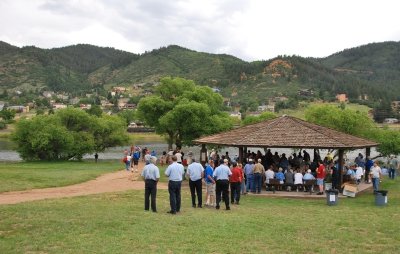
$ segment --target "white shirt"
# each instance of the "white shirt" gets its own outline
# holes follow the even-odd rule
[[[294,184],[303,184],[303,176],[302,174],[298,172],[298,174],[297,172],[294,176]]]
[[[382,174],[382,171],[380,167],[378,166],[375,167],[376,166],[371,167],[370,172],[370,173],[372,176],[372,178],[380,178],[380,174]]]
[[[361,179],[361,178],[363,174],[363,168],[358,166],[356,169],[356,179]]]
[[[194,162],[189,165],[187,170],[187,174],[189,177],[191,181],[196,181],[201,179],[202,177],[202,173],[204,172],[204,168],[203,167],[200,163],[196,162]]]
[[[273,179],[275,175],[274,171],[273,171],[270,169],[269,169],[265,172],[265,176],[266,178],[265,183],[269,184],[267,183],[269,183],[269,179]]]
[[[180,163],[182,162],[182,154],[179,152],[174,155],[177,157],[177,162]]]

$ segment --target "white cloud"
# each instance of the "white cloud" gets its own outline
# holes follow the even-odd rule
[[[269,1],[257,0],[227,0],[223,1],[211,0],[200,1],[194,0],[134,0],[130,1],[118,0],[2,0],[0,4],[0,40],[19,46],[30,45],[47,48],[64,46],[80,43],[89,43],[94,45],[114,47],[136,53],[173,44],[200,51],[231,54],[246,60],[268,59],[282,54],[320,57],[327,56],[343,49],[373,42],[392,40],[400,41],[400,16],[396,13],[400,6],[397,0],[376,1],[372,0],[331,0],[327,1],[313,0],[298,1],[294,0]]]

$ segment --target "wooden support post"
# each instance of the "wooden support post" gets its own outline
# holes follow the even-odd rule
[[[338,160],[338,173],[337,177],[338,181],[338,186],[336,188],[340,191],[342,183],[342,174],[344,163],[343,164],[344,155],[344,151],[343,149],[339,149],[338,154],[339,155]]]
[[[366,157],[365,160],[369,155],[370,157],[371,152],[371,148],[369,147],[367,147],[366,150]]]
[[[244,158],[243,155],[243,147],[239,147],[239,157],[238,161],[239,159],[238,163],[242,163]]]
[[[204,167],[207,162],[207,150],[205,144],[202,144],[202,147],[200,151],[200,162]]]
[[[243,148],[244,151],[242,152],[244,152],[243,157],[246,162],[247,162],[247,148],[245,145]]]

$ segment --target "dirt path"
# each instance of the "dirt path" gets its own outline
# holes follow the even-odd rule
[[[39,189],[35,189],[23,191],[19,191],[0,193],[0,204],[13,204],[30,201],[47,199],[69,197],[88,195],[102,193],[144,189],[144,183],[141,178],[139,173],[131,173],[124,170],[119,171],[102,175],[95,179],[83,183],[62,187]],[[167,183],[158,183],[158,189],[167,189]],[[144,166],[139,164],[140,169]]]

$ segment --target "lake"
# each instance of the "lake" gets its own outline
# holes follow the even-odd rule
[[[140,135],[131,137],[132,139],[132,143],[141,147],[147,147],[150,151],[154,150],[159,158],[163,151],[168,151],[168,146],[166,141],[160,136],[152,134],[142,134]],[[15,150],[14,152],[15,146],[12,141],[6,138],[0,138],[0,161],[22,161],[18,154]],[[127,146],[113,147],[108,149],[104,152],[99,154],[99,160],[122,159],[124,150],[126,149],[130,150],[130,145],[125,145]],[[193,147],[183,147],[183,151],[186,155],[188,151],[192,151],[196,159],[199,159],[201,146],[195,146]],[[238,155],[238,148],[222,148],[219,153],[220,155],[224,155],[227,151],[232,158],[236,155]],[[349,160],[354,162],[354,158],[360,153],[365,154],[365,149],[359,149],[357,150],[349,151],[346,153]],[[279,154],[286,153],[287,157],[294,152],[298,152],[298,150],[280,148],[278,149],[270,149],[274,153],[276,150]],[[264,154],[264,148],[249,148],[250,151],[256,152],[259,150]],[[378,154],[375,148],[371,148],[371,156],[377,156]],[[84,156],[84,159],[94,159],[94,154],[89,154]],[[322,159],[327,154],[327,150],[321,150],[320,152]],[[306,149],[311,156],[313,155],[313,149]]]

